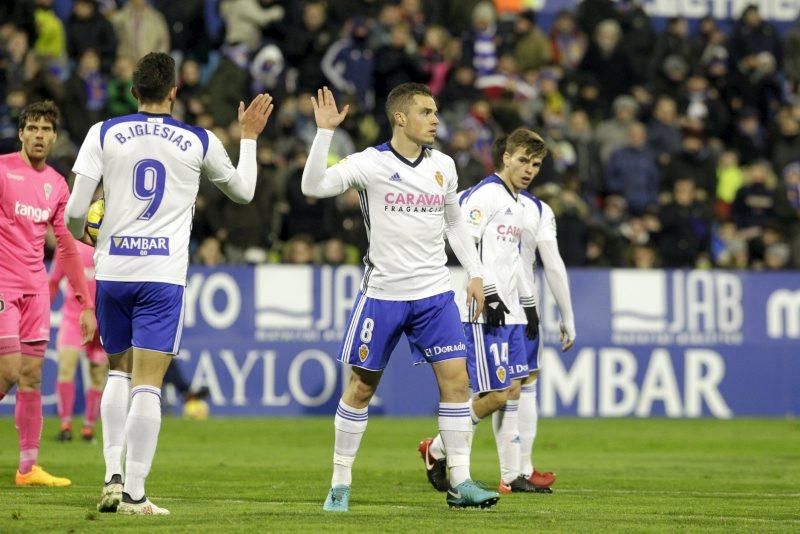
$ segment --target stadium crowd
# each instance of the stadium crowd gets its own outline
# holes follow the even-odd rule
[[[660,32],[636,0],[583,0],[573,12],[559,12],[548,29],[538,24],[536,12],[522,10],[520,1],[437,0],[333,0],[327,1],[207,0],[72,0],[67,18],[56,15],[60,0],[17,0],[0,4],[0,154],[18,149],[17,118],[24,105],[47,98],[57,102],[65,120],[51,164],[66,176],[92,123],[138,109],[129,89],[135,60],[150,51],[170,52],[179,62],[179,91],[174,116],[214,131],[234,156],[238,150],[236,105],[265,90],[276,98],[276,111],[259,146],[260,176],[254,202],[244,206],[229,203],[211,183],[201,181],[192,232],[192,261],[205,265],[264,262],[358,264],[368,245],[357,192],[324,201],[303,196],[300,184],[307,151],[316,131],[310,95],[325,83],[351,111],[334,136],[331,153],[345,155],[385,141],[391,132],[383,109],[389,89],[408,81],[428,83],[440,106],[439,148],[456,160],[462,190],[493,171],[490,146],[496,135],[526,125],[546,138],[550,152],[531,191],[551,205],[557,217],[560,251],[567,265],[591,267],[682,267],[780,270],[800,267],[800,21],[782,36],[750,5],[727,32],[712,18],[702,19],[694,32],[685,18],[670,19]]]

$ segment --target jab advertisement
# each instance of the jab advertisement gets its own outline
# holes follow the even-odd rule
[[[544,416],[615,417],[715,417],[800,415],[800,273],[750,273],[719,271],[571,270],[569,274],[578,335],[576,345],[566,354],[559,350],[559,312],[543,278],[539,278],[543,349],[540,363],[539,404]],[[363,272],[357,267],[267,266],[217,269],[191,268],[186,294],[183,338],[176,364],[192,388],[208,387],[212,415],[288,416],[333,414],[350,370],[337,361],[340,343]],[[407,416],[435,414],[438,401],[436,384],[428,365],[413,366],[407,341],[403,336],[391,359],[371,408],[373,414]],[[44,368],[43,399],[47,413],[55,414],[56,353],[51,342]],[[1,414],[13,414],[13,397],[0,404]],[[57,301],[52,317],[54,341],[60,318]],[[180,404],[171,386],[165,386],[165,399]],[[454,284],[463,282],[463,272],[454,269]]]

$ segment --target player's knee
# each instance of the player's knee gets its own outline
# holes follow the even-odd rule
[[[31,369],[27,370],[23,369],[19,375],[18,382],[18,388],[21,390],[39,390],[41,385],[41,373],[35,369]]]
[[[0,389],[3,393],[7,393],[13,386],[19,383],[19,370],[12,368],[4,369],[0,378]]]

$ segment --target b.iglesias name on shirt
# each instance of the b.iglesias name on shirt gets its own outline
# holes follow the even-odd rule
[[[114,133],[114,137],[121,145],[135,137],[148,136],[152,136],[159,137],[168,141],[173,144],[185,153],[193,144],[189,138],[184,136],[185,131],[180,128],[175,128],[171,126],[162,124],[142,123],[135,123],[127,126],[127,133],[123,132]]]

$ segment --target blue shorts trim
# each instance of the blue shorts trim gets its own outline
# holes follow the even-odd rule
[[[450,359],[466,357],[466,342],[462,328],[458,309],[454,301],[454,293],[450,291],[430,297],[411,301],[389,301],[368,297],[359,292],[347,323],[347,329],[340,348],[339,361],[371,371],[383,371],[402,334],[406,335],[411,349],[413,364],[434,363]]]
[[[529,374],[528,370],[524,340],[524,325],[511,325],[494,328],[487,328],[484,324],[470,323],[463,323],[468,349],[467,367],[472,390],[477,393],[505,390],[511,386],[513,380],[525,377]]]
[[[185,288],[179,285],[160,282],[125,282],[97,280],[96,313],[102,344],[106,353],[112,355],[121,353],[132,347],[168,354],[176,354],[179,350],[183,327],[185,299]]]

